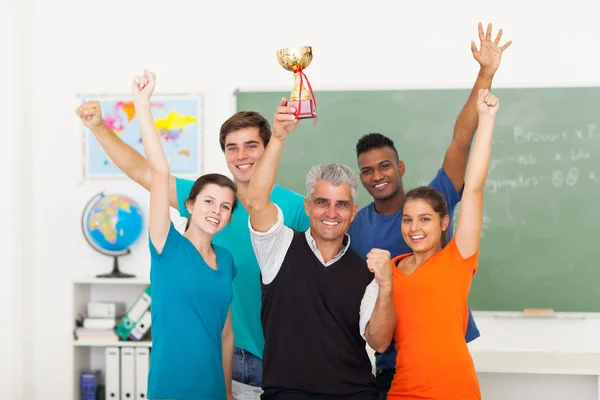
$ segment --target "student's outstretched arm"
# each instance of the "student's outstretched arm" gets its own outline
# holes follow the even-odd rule
[[[465,177],[465,173],[472,142],[478,124],[477,101],[479,89],[491,89],[492,81],[495,74],[500,65],[502,53],[512,44],[512,40],[501,46],[499,45],[503,32],[501,28],[492,43],[492,25],[488,24],[485,36],[480,22],[478,28],[480,43],[479,50],[474,42],[471,42],[471,50],[476,61],[481,65],[476,81],[468,99],[457,118],[454,128],[453,137],[445,155],[443,167],[458,192],[462,189]]]
[[[140,125],[141,136],[151,173],[150,192],[150,216],[149,223],[150,239],[159,254],[162,252],[170,227],[169,196],[169,190],[170,168],[162,147],[161,140],[156,129],[150,106],[150,98],[155,86],[155,75],[144,70],[144,75],[135,77],[132,83],[132,91],[134,102]]]
[[[293,230],[284,224],[284,217],[280,208],[270,201],[270,195],[274,186],[276,173],[285,139],[295,128],[299,122],[294,116],[295,109],[286,106],[286,100],[282,99],[274,117],[273,131],[266,149],[257,165],[248,187],[247,195],[244,205],[249,214],[249,226],[253,248],[260,268],[262,284],[268,285],[274,280],[282,265],[286,254],[292,242],[294,234]]]
[[[150,190],[151,174],[150,166],[145,158],[134,149],[118,137],[116,133],[107,125],[103,122],[101,108],[98,101],[88,101],[76,109],[76,113],[79,117],[84,125],[92,132],[98,142],[118,168],[126,174],[130,179],[139,184],[147,190]],[[170,205],[177,210],[178,206],[175,177],[170,176],[169,183],[169,195]]]
[[[278,212],[276,206],[270,201],[270,195],[274,187],[276,174],[286,136],[296,128],[298,122],[290,107],[286,107],[286,100],[282,99],[274,117],[273,132],[265,151],[257,165],[249,184],[246,200],[244,204],[250,216],[250,222],[254,230],[258,232],[265,232],[275,225],[278,219]]]
[[[479,250],[483,213],[483,201],[485,184],[487,179],[492,147],[492,138],[496,113],[499,106],[499,100],[487,90],[480,90],[478,95],[477,106],[479,117],[478,127],[472,151],[469,160],[462,200],[455,237],[456,245],[462,257],[467,258],[475,254]]]
[[[234,346],[234,336],[232,328],[231,315],[231,310],[229,310],[228,314],[222,333],[222,361],[227,399],[233,399],[232,390],[232,370]]]

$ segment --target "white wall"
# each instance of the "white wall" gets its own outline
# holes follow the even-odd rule
[[[24,399],[26,394],[24,365],[32,359],[33,352],[25,353],[25,343],[33,334],[21,332],[27,317],[22,314],[31,304],[30,292],[25,280],[30,278],[31,262],[26,253],[31,244],[26,238],[30,219],[25,213],[26,206],[33,203],[28,199],[31,192],[25,189],[23,182],[29,175],[29,165],[23,161],[29,159],[29,134],[24,109],[28,96],[29,86],[27,82],[28,68],[24,61],[29,49],[26,12],[27,0],[19,3],[1,0],[0,5],[0,47],[3,53],[0,65],[0,85],[2,92],[0,99],[0,119],[2,123],[2,131],[0,145],[0,166],[2,181],[0,200],[0,210],[2,210],[2,230],[0,234],[0,313],[2,322],[0,328],[0,386],[1,399]]]
[[[8,211],[7,227],[26,226],[16,235],[2,238],[0,292],[15,306],[3,314],[16,323],[12,329],[2,329],[2,342],[11,357],[0,360],[1,392],[7,384],[16,399],[67,398],[71,393],[71,340],[70,291],[72,277],[110,270],[111,260],[94,252],[84,241],[79,228],[80,213],[87,199],[102,189],[128,193],[146,205],[146,193],[129,183],[81,183],[81,152],[79,122],[73,113],[79,93],[128,93],[131,77],[145,68],[158,72],[158,92],[203,92],[205,96],[205,170],[226,173],[216,135],[221,122],[235,111],[232,93],[236,88],[292,90],[292,75],[279,66],[273,54],[278,48],[305,44],[313,46],[315,58],[307,73],[315,89],[471,87],[478,69],[470,53],[470,40],[477,40],[476,25],[479,20],[504,28],[506,39],[514,39],[494,83],[495,87],[520,86],[597,85],[600,81],[597,20],[590,1],[574,0],[552,9],[543,1],[478,2],[473,0],[422,2],[372,1],[351,8],[349,2],[340,0],[291,2],[145,0],[86,2],[71,0],[28,0],[31,7],[26,10],[23,0],[5,1],[10,11],[1,15],[2,40],[12,35],[6,55],[17,55],[20,48],[31,46],[30,61],[11,56],[12,63],[3,63],[2,88],[10,88],[3,98],[2,111],[20,117],[8,120],[8,131],[16,131],[22,122],[29,128],[21,136],[4,133],[0,151],[0,166],[8,173],[8,189],[32,172],[26,188],[17,196],[0,196],[0,208]],[[146,243],[139,243],[133,254],[122,259],[122,270],[143,275],[149,273]],[[26,374],[13,370],[10,364],[23,352]],[[25,24],[17,25],[19,11],[24,14]],[[494,330],[493,322],[483,330],[484,336]],[[14,80],[24,70],[30,79]],[[517,340],[499,345],[515,346],[522,342]],[[20,321],[19,317],[23,311],[28,317]]]

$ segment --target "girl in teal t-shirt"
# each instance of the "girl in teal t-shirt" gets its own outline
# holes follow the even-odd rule
[[[148,384],[148,398],[185,400],[210,399],[220,400],[231,397],[231,378],[233,351],[233,337],[229,307],[232,299],[232,282],[237,272],[231,255],[226,249],[212,244],[213,235],[220,231],[230,220],[236,203],[236,187],[230,179],[220,174],[208,174],[199,178],[195,183],[185,205],[191,215],[183,235],[178,233],[170,219],[169,190],[170,171],[151,112],[150,99],[155,86],[154,75],[145,70],[144,75],[134,78],[132,91],[145,153],[151,168],[149,234],[150,238],[152,301],[152,346]]]

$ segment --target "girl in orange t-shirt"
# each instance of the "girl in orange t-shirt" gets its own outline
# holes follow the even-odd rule
[[[478,130],[469,160],[456,233],[446,246],[446,230],[449,224],[448,213],[443,196],[433,188],[419,187],[408,192],[403,203],[401,228],[404,239],[414,253],[397,256],[392,261],[394,305],[396,313],[396,325],[394,335],[397,350],[396,371],[387,399],[472,400],[481,400],[479,385],[473,362],[464,338],[468,320],[468,298],[472,277],[476,273],[482,223],[484,189],[490,160],[494,121],[499,102],[488,90],[479,90],[477,105],[479,117]]]

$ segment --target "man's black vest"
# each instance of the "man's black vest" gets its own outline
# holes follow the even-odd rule
[[[371,370],[371,364],[365,348],[366,344],[359,331],[359,309],[365,290],[374,277],[361,257],[350,248],[336,263],[325,267],[315,255],[306,240],[305,232],[294,232],[294,237],[276,277],[269,285],[262,285],[262,309],[261,316],[265,339],[263,366],[263,389],[275,388],[300,390],[307,393],[333,395],[349,395],[366,391],[372,392],[375,387],[375,380]]]

